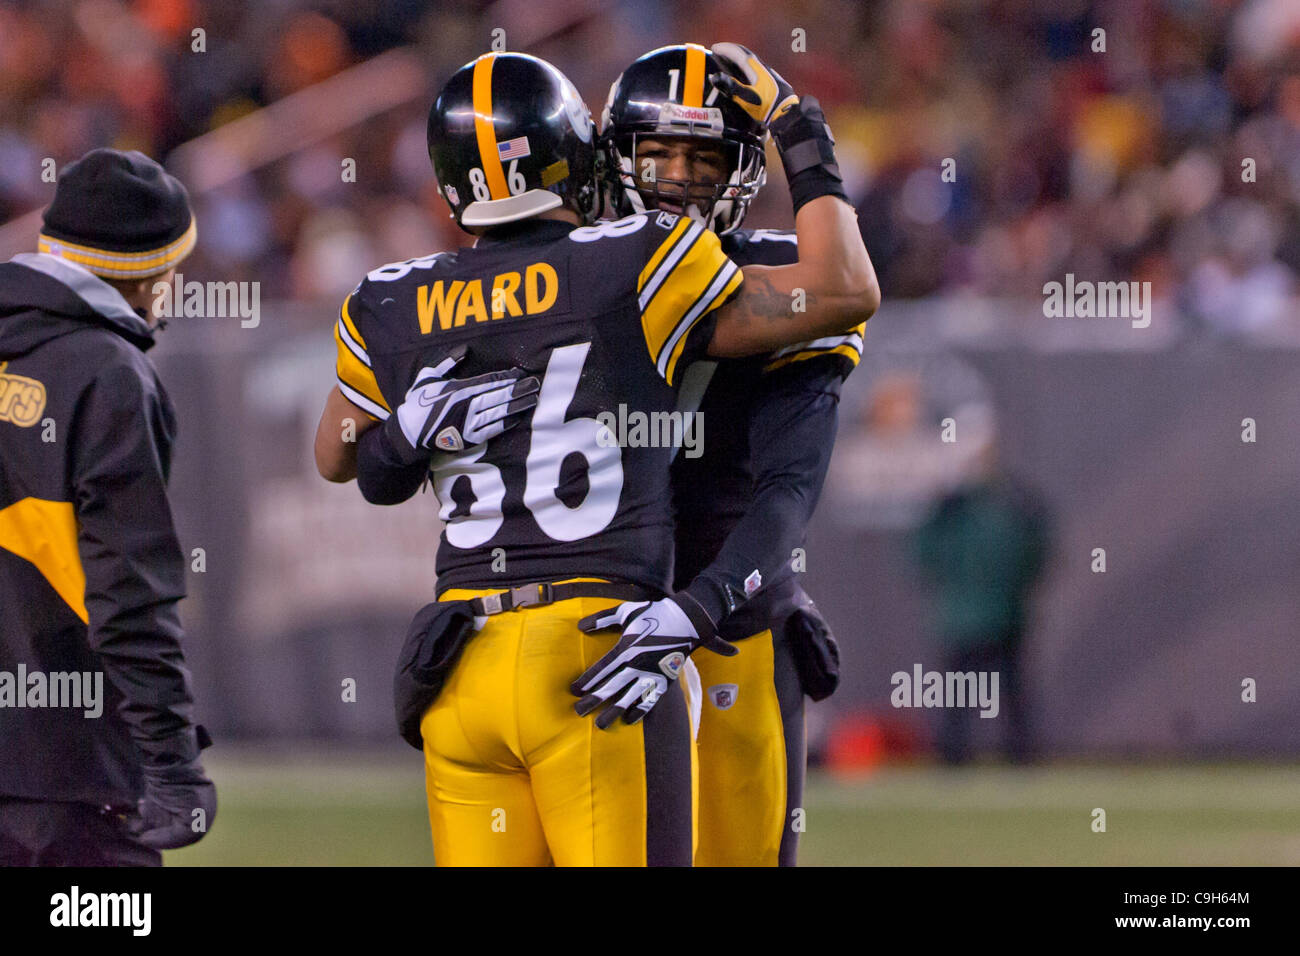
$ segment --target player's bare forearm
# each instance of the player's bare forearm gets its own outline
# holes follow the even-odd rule
[[[796,230],[799,246],[799,262],[784,268],[807,269],[809,275],[801,276],[809,289],[836,300],[828,311],[839,310],[844,314],[837,320],[828,315],[817,331],[818,336],[847,331],[868,320],[880,306],[881,292],[875,271],[860,233],[856,210],[848,203],[834,196],[823,196],[804,205],[796,217]]]
[[[875,271],[861,238],[854,208],[834,196],[824,196],[807,203],[798,213],[796,224],[800,261],[786,266],[745,266],[745,281],[735,296],[719,309],[716,328],[708,351],[713,357],[736,357],[763,353],[796,343],[848,331],[868,320],[880,305],[881,294]]]
[[[362,433],[378,424],[378,421],[349,401],[336,385],[328,395],[315,436],[314,455],[318,472],[328,481],[340,483],[354,480],[357,470],[357,441]]]

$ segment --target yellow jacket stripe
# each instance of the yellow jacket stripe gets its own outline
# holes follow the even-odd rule
[[[83,623],[88,623],[85,595],[86,580],[78,548],[78,531],[73,504],[28,497],[0,510],[0,546],[33,564],[56,592]]]
[[[475,63],[472,80],[472,95],[475,114],[475,126],[478,148],[491,200],[503,199],[510,196],[498,150],[498,145],[492,118],[492,102],[491,79],[495,53],[490,53],[479,57]]]
[[[701,107],[703,103],[705,82],[705,69],[706,61],[704,48],[696,44],[687,43],[686,47],[685,64],[685,74],[683,78],[683,105],[689,107]]]

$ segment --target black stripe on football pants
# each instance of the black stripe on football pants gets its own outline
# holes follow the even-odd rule
[[[797,866],[799,833],[794,831],[792,815],[795,808],[802,808],[807,756],[805,734],[805,698],[788,640],[783,635],[779,637],[774,636],[773,677],[782,721],[786,758],[786,797],[783,830],[778,856],[778,866]]]
[[[681,682],[674,682],[643,720],[647,800],[646,845],[648,866],[691,866],[693,840],[690,718]]]

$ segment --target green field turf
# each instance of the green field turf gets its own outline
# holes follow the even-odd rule
[[[1024,769],[990,766],[954,771],[932,766],[889,767],[854,781],[813,773],[806,793],[807,828],[802,840],[802,865],[1300,865],[1300,768],[1293,765],[1058,765]],[[219,814],[210,836],[194,847],[167,854],[167,865],[429,865],[432,861],[419,756],[318,751],[294,756],[249,751],[204,757],[220,789]],[[1092,832],[1092,809],[1105,808],[1107,833]]]

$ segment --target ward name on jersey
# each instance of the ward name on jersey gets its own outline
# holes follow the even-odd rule
[[[440,457],[432,478],[445,525],[437,556],[438,591],[454,587],[499,587],[579,576],[597,576],[665,591],[670,582],[674,546],[669,483],[670,447],[618,448],[601,435],[600,413],[618,414],[620,404],[650,414],[675,410],[682,371],[708,349],[716,310],[744,279],[712,233],[678,216],[651,212],[583,228],[552,220],[530,220],[495,229],[471,247],[384,266],[369,273],[343,304],[336,331],[338,381],[342,392],[355,404],[382,421],[400,404],[420,368],[436,365],[458,346],[469,350],[456,374],[471,375],[516,365],[542,380],[539,400],[529,423],[454,458]]]

